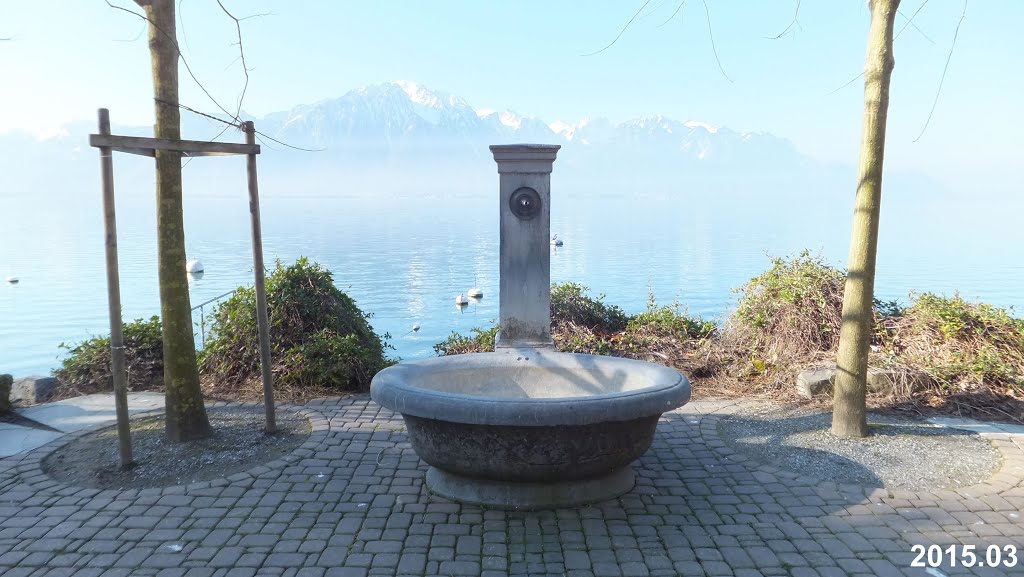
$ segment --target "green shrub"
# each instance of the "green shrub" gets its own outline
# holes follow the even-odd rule
[[[981,385],[995,386],[1000,393],[1024,396],[1024,320],[1013,317],[1008,310],[983,303],[968,302],[957,294],[949,298],[929,293],[914,296],[904,316],[887,331],[883,344],[887,353],[902,357],[907,362],[924,370],[942,387],[962,390]]]
[[[689,344],[713,336],[718,329],[714,323],[688,317],[678,305],[658,307],[651,298],[646,312],[630,317],[617,306],[603,304],[603,295],[593,299],[585,294],[586,288],[573,282],[553,286],[551,299],[552,335],[557,351],[568,352],[637,357],[657,356],[663,359],[679,359]],[[492,351],[499,327],[494,327],[488,330],[474,329],[469,336],[454,332],[444,341],[434,346],[437,355],[445,355]]]
[[[161,323],[159,316],[153,316],[148,320],[138,319],[123,326],[124,341],[128,388],[132,390],[147,390],[160,388],[163,384],[163,357]],[[100,337],[96,336],[73,346],[61,343],[60,348],[67,350],[68,355],[54,374],[64,385],[82,394],[112,391],[113,385],[111,367],[110,336]]]
[[[651,307],[646,311],[630,317],[626,328],[627,332],[646,332],[661,337],[671,337],[683,339],[704,339],[712,336],[717,333],[717,326],[714,322],[688,316],[677,303],[671,306]]]
[[[550,300],[551,310],[551,318],[553,329],[561,325],[570,324],[598,331],[609,332],[622,331],[628,322],[628,316],[617,306],[603,304],[604,295],[593,298],[586,295],[587,287],[576,283],[569,282],[552,285]]]
[[[876,298],[874,300],[874,308],[877,315],[882,318],[895,318],[904,316],[906,312],[906,308],[899,301],[895,300],[883,301]]]
[[[846,273],[828,265],[820,256],[812,256],[807,250],[790,259],[776,258],[769,270],[753,278],[736,291],[741,295],[737,308],[726,324],[726,331],[730,341],[748,352],[749,356],[761,362],[767,361],[782,367],[798,364],[817,354],[837,350],[842,312],[842,298]]]
[[[278,261],[275,270],[267,277],[266,286],[275,384],[287,387],[324,387],[346,390],[365,390],[374,374],[391,363],[385,356],[387,333],[382,340],[368,324],[369,315],[360,310],[352,299],[335,287],[331,273],[303,257],[287,268]],[[202,370],[228,382],[239,383],[260,376],[260,356],[254,287],[240,289],[216,308],[212,316],[211,332],[201,356]]]
[[[447,339],[432,346],[437,356],[483,352],[492,352],[495,348],[495,342],[499,327],[495,326],[487,330],[473,327],[471,336],[466,336],[456,332],[452,332]]]
[[[914,296],[912,304],[906,312],[920,324],[937,328],[946,340],[952,340],[976,338],[988,339],[1013,347],[1024,347],[1024,319],[1018,319],[1011,316],[1008,310],[1000,308],[984,303],[973,303],[965,300],[958,294],[948,298],[929,293]]]

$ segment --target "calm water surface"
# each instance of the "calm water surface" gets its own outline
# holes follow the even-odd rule
[[[552,228],[566,244],[552,253],[552,281],[579,281],[630,312],[643,310],[650,290],[661,303],[676,301],[705,318],[719,318],[736,303],[734,289],[770,265],[770,256],[790,255],[808,247],[840,267],[846,260],[852,203],[835,195],[785,199],[742,191],[721,194],[692,190],[627,194],[576,189],[555,183]],[[408,359],[433,355],[432,346],[453,332],[491,326],[497,316],[497,178],[492,188],[388,195],[356,193],[286,196],[266,192],[262,202],[265,260],[291,262],[303,254],[332,270],[337,285],[373,316],[371,322],[380,333],[390,333],[395,355]],[[0,277],[18,276],[19,285],[0,284],[0,371],[16,375],[45,374],[60,364],[62,342],[73,343],[93,335],[108,333],[102,221],[98,190],[75,195],[0,194],[3,233],[0,242]],[[884,205],[876,291],[881,299],[904,298],[911,290],[961,294],[1005,306],[1024,307],[1024,233],[1018,222],[1023,202],[946,198]],[[202,258],[208,272],[190,284],[193,305],[252,281],[247,200],[241,190],[186,194],[186,229],[188,258]],[[125,320],[159,314],[154,203],[143,194],[119,191],[118,212],[122,297]],[[453,298],[473,286],[482,288],[486,297],[460,310]]]

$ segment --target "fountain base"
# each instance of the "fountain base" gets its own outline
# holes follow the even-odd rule
[[[489,480],[469,477],[430,467],[426,474],[425,481],[429,490],[442,497],[462,503],[480,505],[489,508],[519,510],[534,510],[580,506],[612,499],[630,491],[635,483],[635,474],[631,467],[626,466],[602,477],[552,482],[516,482]]]

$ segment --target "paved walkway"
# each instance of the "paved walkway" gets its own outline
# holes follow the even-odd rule
[[[652,449],[637,462],[638,486],[623,498],[589,507],[541,512],[503,512],[456,504],[430,495],[421,484],[425,468],[408,446],[401,418],[362,397],[311,402],[303,409],[314,421],[310,440],[289,456],[220,481],[152,490],[100,491],[58,484],[40,471],[40,460],[68,437],[30,452],[0,460],[0,576],[15,577],[31,575],[288,576],[438,575],[445,577],[472,575],[644,576],[649,575],[821,576],[844,575],[1024,575],[1024,438],[999,432],[990,437],[1005,457],[1002,469],[985,483],[960,490],[915,493],[837,484],[782,471],[732,452],[717,435],[717,421],[730,410],[726,404],[698,402],[663,417]],[[947,555],[939,569],[911,568],[913,544],[932,545],[973,545],[980,558],[990,546],[1017,548],[1017,566],[984,569],[951,567]]]
[[[68,433],[115,422],[116,418],[113,394],[91,394],[60,401],[32,406],[15,411],[21,416],[49,428],[34,427],[16,423],[0,422],[0,457],[7,457],[37,448],[59,439]],[[164,397],[162,393],[139,392],[127,394],[129,414],[133,414],[162,408],[164,404]]]

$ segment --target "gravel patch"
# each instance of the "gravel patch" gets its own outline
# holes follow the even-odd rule
[[[752,407],[722,418],[718,426],[720,436],[730,448],[768,464],[807,476],[839,483],[915,491],[960,488],[988,480],[1001,466],[1001,454],[984,438],[974,433],[892,416],[869,413],[868,420],[872,435],[864,439],[837,438],[831,434],[831,413],[798,408]]]
[[[164,415],[131,420],[132,451],[136,466],[126,470],[120,468],[116,426],[112,426],[80,436],[47,456],[42,463],[43,470],[55,480],[71,485],[101,489],[137,489],[173,486],[226,477],[276,459],[291,452],[308,439],[311,429],[310,420],[297,413],[278,411],[276,415],[277,433],[270,435],[264,433],[265,418],[263,406],[208,408],[208,416],[214,432],[210,438],[182,443],[169,442],[164,436]]]

